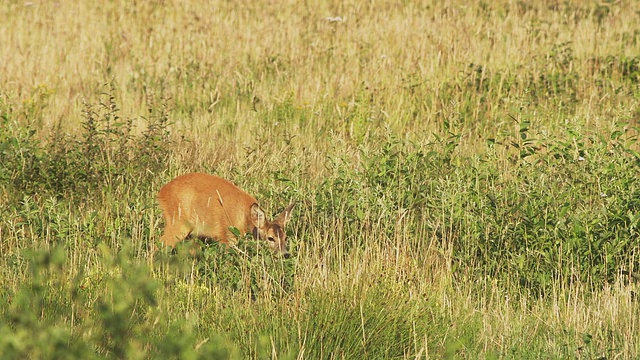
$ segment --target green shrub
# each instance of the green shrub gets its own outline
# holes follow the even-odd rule
[[[157,105],[150,98],[146,129],[139,135],[134,135],[133,119],[124,120],[120,118],[115,96],[116,91],[113,84],[108,93],[102,94],[97,106],[85,102],[83,129],[81,134],[67,135],[59,126],[48,141],[42,140],[43,136],[33,129],[12,126],[12,112],[2,114],[0,128],[0,179],[11,185],[6,191],[11,194],[37,194],[42,197],[53,196],[64,198],[74,197],[75,201],[96,199],[83,196],[89,192],[100,195],[105,188],[109,193],[121,191],[121,186],[135,181],[138,186],[148,186],[157,174],[166,170],[171,142],[168,129],[169,123],[167,108],[165,103]]]

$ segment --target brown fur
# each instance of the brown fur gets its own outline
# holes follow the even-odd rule
[[[165,219],[165,229],[161,240],[164,245],[174,247],[176,243],[185,239],[190,236],[213,239],[227,244],[233,236],[229,228],[233,226],[239,230],[241,234],[251,233],[268,242],[271,249],[287,256],[287,245],[284,227],[290,216],[293,203],[289,206],[271,222],[267,220],[263,210],[259,206],[256,199],[228,181],[213,175],[197,173],[190,173],[177,177],[162,187],[158,195],[158,200]]]

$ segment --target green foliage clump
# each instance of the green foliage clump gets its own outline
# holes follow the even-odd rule
[[[109,92],[102,94],[98,106],[85,102],[84,117],[82,125],[83,133],[75,135],[67,135],[60,126],[53,132],[53,136],[47,141],[33,129],[13,126],[12,114],[6,106],[1,118],[0,135],[0,146],[2,158],[0,162],[0,179],[10,186],[6,191],[11,194],[19,194],[62,197],[75,196],[86,199],[82,194],[103,190],[115,191],[123,184],[135,181],[142,186],[150,183],[154,176],[165,170],[168,161],[170,140],[168,128],[169,122],[166,104],[157,105],[150,99],[146,128],[139,136],[134,132],[133,119],[121,119],[115,95],[116,89],[112,86]]]
[[[134,358],[227,359],[237,352],[233,344],[219,336],[211,336],[196,347],[198,337],[196,331],[183,320],[168,322],[167,317],[160,312],[159,283],[145,266],[132,264],[125,256],[112,254],[106,246],[101,247],[101,259],[110,269],[103,273],[78,273],[70,277],[72,271],[68,252],[62,245],[49,249],[36,250],[25,253],[29,269],[23,283],[3,290],[0,333],[0,351],[6,358],[75,358],[79,359],[98,358]]]
[[[380,242],[392,244],[399,216],[412,219],[407,226],[417,235],[412,248],[421,249],[427,244],[419,242],[425,230],[438,236],[442,252],[452,243],[455,266],[463,276],[490,276],[507,281],[515,280],[535,293],[549,291],[557,280],[567,283],[578,281],[592,284],[599,287],[614,280],[621,273],[637,272],[637,245],[640,197],[637,179],[640,156],[634,148],[637,138],[632,130],[616,130],[607,136],[572,131],[570,138],[530,139],[529,123],[523,122],[516,136],[504,135],[500,140],[492,139],[486,153],[470,157],[459,156],[456,152],[459,137],[455,136],[425,146],[390,138],[373,150],[361,153],[361,162],[356,165],[337,159],[334,177],[327,178],[316,193],[316,211],[328,217],[344,219],[348,248],[367,244],[358,240],[363,231],[374,227]],[[499,151],[507,151],[515,165],[506,174],[498,155]]]

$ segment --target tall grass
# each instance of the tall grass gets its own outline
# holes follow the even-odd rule
[[[0,275],[0,353],[6,358],[255,358],[293,359],[418,358],[636,358],[640,352],[637,296],[640,205],[639,91],[638,4],[630,1],[592,3],[450,2],[323,2],[319,3],[158,1],[66,2],[6,2],[0,5]],[[285,260],[271,256],[260,242],[244,238],[231,247],[211,244],[194,257],[186,250],[151,252],[163,228],[154,194],[172,177],[190,171],[212,172],[229,179],[260,199],[263,206],[274,214],[292,199],[299,203],[288,231],[293,257]]]

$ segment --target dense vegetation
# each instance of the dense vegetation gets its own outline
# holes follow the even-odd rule
[[[427,1],[402,4],[394,1],[322,3],[157,1],[7,2],[0,4],[0,246],[0,355],[5,358],[355,359],[426,358],[637,358],[640,354],[640,307],[637,301],[640,260],[640,5],[633,1],[597,2]],[[274,215],[293,199],[298,202],[288,230],[292,258],[275,257],[260,243],[246,237],[229,247],[211,243],[194,257],[184,248],[151,251],[161,234],[162,222],[155,196],[162,185],[177,175],[192,171],[215,173],[240,185]]]

